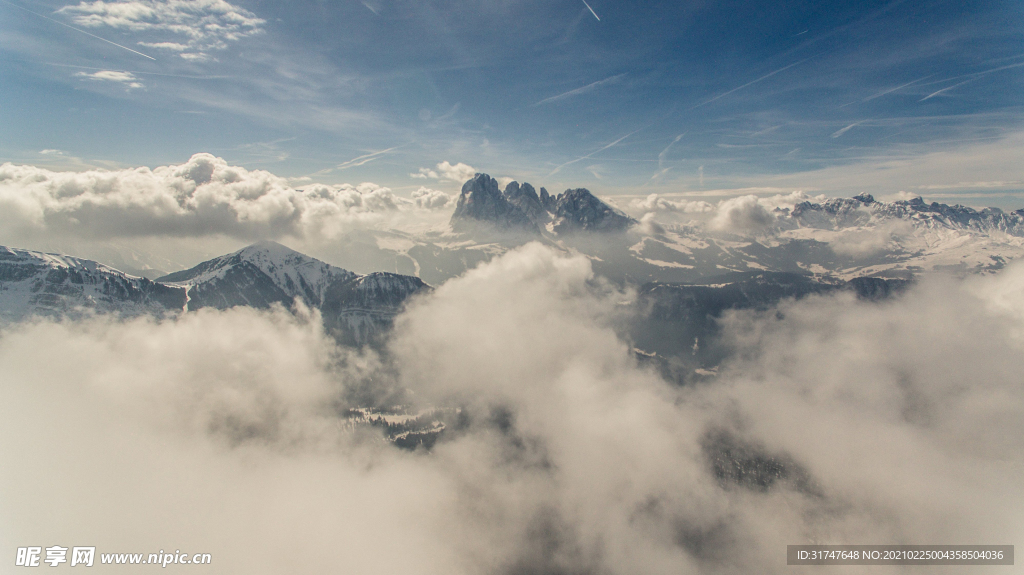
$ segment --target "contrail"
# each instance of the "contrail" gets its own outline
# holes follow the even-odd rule
[[[581,157],[571,160],[556,167],[548,176],[554,175],[564,167],[583,160],[591,158],[594,155],[602,151],[607,150],[630,136],[631,136],[643,129],[641,128],[630,133],[591,153]]]
[[[920,103],[927,100],[942,93],[965,84],[973,81],[978,78],[972,78],[967,80],[936,91],[919,100]]]
[[[592,8],[586,1],[587,0],[582,0],[585,5],[595,18],[599,21],[600,21],[600,19],[596,13]]]
[[[838,138],[851,129],[867,120],[863,120],[851,124],[831,134],[831,138]]]
[[[152,60],[156,61],[156,59],[150,56],[127,47],[83,30],[38,13],[13,3],[7,0],[0,0],[5,3],[60,25],[71,29],[105,42]]]
[[[692,110],[702,106],[710,103],[730,94],[766,79],[777,74],[802,63],[814,57],[814,56],[809,57],[776,70],[754,80],[743,85],[718,95],[710,99],[700,103],[690,109]]]
[[[984,75],[1003,70],[1021,67],[1024,67],[1024,63],[1018,63],[998,67],[969,74],[966,74],[938,81],[933,83],[937,83],[967,77],[970,79],[939,90],[930,94],[921,100],[919,101],[924,101],[942,93],[972,81],[977,79]]]
[[[684,133],[680,134],[670,143],[658,154],[658,168],[661,169],[663,168],[663,162],[666,155],[670,148],[682,138],[686,134]]]
[[[362,155],[342,163],[332,168],[325,169],[314,173],[313,175],[323,175],[331,172],[335,170],[342,170],[363,165],[375,160],[384,155],[391,152],[396,149],[403,147],[408,144],[404,144],[386,149]]]
[[[894,92],[928,78],[935,74],[932,74],[912,81],[897,87],[887,90],[878,93],[862,100],[862,102],[866,102],[890,93]]]
[[[585,86],[562,93],[539,101],[531,106],[536,106],[582,94],[589,92],[603,85],[615,82],[626,75],[626,73],[622,73],[592,83]]]

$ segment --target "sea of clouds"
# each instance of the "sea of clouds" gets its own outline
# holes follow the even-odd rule
[[[155,553],[161,549],[212,553],[215,573],[345,572],[506,574],[533,573],[785,573],[786,544],[1012,544],[1021,539],[1024,403],[1024,266],[961,281],[928,278],[899,299],[871,304],[843,295],[786,302],[771,311],[733,313],[722,320],[737,352],[708,383],[679,388],[640,365],[613,326],[629,295],[594,279],[589,261],[530,243],[448,282],[410,305],[384,354],[337,347],[311,311],[205,310],[170,320],[95,318],[75,322],[36,320],[0,331],[0,539],[10,546],[97,546],[99,552]],[[377,392],[382,396],[404,389],[417,405],[461,405],[465,420],[431,450],[406,451],[343,424],[342,412]],[[766,482],[750,482],[729,465],[730,457],[765,457],[781,470]]]

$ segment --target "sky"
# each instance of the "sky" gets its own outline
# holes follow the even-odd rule
[[[373,182],[407,195],[423,185],[454,192],[466,170],[529,181],[554,191],[583,186],[603,195],[666,194],[705,196],[801,190],[837,195],[913,193],[944,202],[1020,208],[1024,199],[1024,5],[1010,1],[834,2],[648,2],[497,0],[474,2],[367,0],[277,2],[206,0],[51,1],[0,0],[0,161],[59,170],[176,166],[198,153],[210,153],[234,166],[269,171],[298,185]]]

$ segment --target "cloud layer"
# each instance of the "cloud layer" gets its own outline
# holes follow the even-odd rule
[[[170,547],[211,553],[224,570],[257,573],[334,570],[437,573],[786,573],[784,545],[799,543],[876,543],[1004,542],[1020,539],[1023,404],[1020,386],[1024,273],[1019,267],[964,283],[928,282],[884,306],[843,297],[810,299],[763,313],[736,314],[724,321],[738,354],[713,383],[676,389],[636,364],[630,349],[609,327],[625,295],[594,282],[589,262],[531,244],[445,284],[400,317],[388,370],[376,357],[337,348],[324,336],[314,315],[242,310],[193,314],[168,322],[99,318],[79,323],[38,322],[5,329],[0,338],[0,441],[9,464],[0,479],[4,540],[153,552]],[[431,452],[404,452],[342,426],[339,414],[358,388],[369,383],[409,388],[422,403],[447,401],[463,407],[461,420]],[[738,473],[760,460],[772,473]]]
[[[8,164],[0,165],[0,225],[5,230],[0,241],[15,243],[31,236],[64,236],[88,238],[224,235],[244,240],[288,236],[299,238],[331,238],[355,226],[368,225],[408,211],[433,210],[447,205],[446,194],[422,187],[413,200],[396,196],[390,189],[370,183],[292,187],[287,180],[265,171],[239,168],[209,154],[195,154],[186,164],[110,171],[56,172],[31,166]]]

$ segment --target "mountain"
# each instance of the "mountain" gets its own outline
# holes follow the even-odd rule
[[[1006,212],[998,208],[986,208],[979,210],[960,205],[951,206],[937,202],[927,203],[919,197],[891,202],[878,202],[869,194],[863,194],[850,198],[833,198],[820,203],[801,202],[791,210],[781,210],[783,226],[790,225],[827,229],[838,229],[868,224],[873,220],[905,221],[919,227],[936,230],[941,229],[965,231],[987,234],[999,232],[1018,237],[1024,237],[1024,209]]]
[[[380,341],[392,327],[394,317],[401,312],[410,296],[432,289],[418,277],[385,272],[376,272],[332,283],[326,291],[324,301],[320,308],[326,327],[340,339],[357,344]]]
[[[277,303],[289,308],[297,298],[310,308],[320,309],[326,329],[342,343],[359,345],[379,343],[410,297],[431,288],[418,277],[384,272],[360,275],[304,255],[275,242],[260,242],[233,253],[206,261],[190,269],[166,275],[156,280],[132,276],[95,261],[63,255],[0,247],[0,322],[14,322],[36,315],[56,317],[74,316],[92,312],[104,313],[165,315],[193,312],[203,308],[226,309],[242,305],[264,310]]]
[[[552,211],[555,218],[553,232],[560,234],[582,231],[595,232],[623,231],[638,222],[634,219],[618,212],[600,200],[583,187],[566,191],[554,198]]]
[[[671,379],[686,379],[697,369],[716,366],[730,352],[719,339],[720,331],[719,320],[727,310],[769,310],[785,299],[799,299],[813,295],[823,295],[839,292],[848,292],[865,301],[880,301],[902,294],[911,284],[909,280],[860,277],[845,281],[832,278],[816,278],[807,274],[760,272],[724,276],[713,283],[697,284],[648,283],[639,288],[631,324],[627,329],[642,361],[652,362],[664,371],[668,367],[675,368]]]
[[[330,265],[271,241],[265,241],[251,245],[236,252],[201,263],[193,268],[161,277],[157,281],[187,289],[188,299],[186,310],[192,311],[207,307],[225,309],[237,306],[246,306],[262,309],[277,303],[289,307],[296,298],[321,311],[325,327],[342,342],[356,344],[375,343],[390,329],[394,316],[398,314],[409,297],[431,287],[417,277],[383,272],[361,275]]]
[[[276,242],[265,241],[251,245],[236,252],[203,262],[192,268],[160,277],[156,281],[188,287],[188,310],[197,310],[207,306],[222,309],[242,305],[265,309],[276,302],[289,306],[295,298],[301,298],[308,307],[320,308],[327,288],[336,282],[354,279],[358,276],[352,272],[335,267],[290,249]]]
[[[598,232],[623,231],[638,222],[608,205],[583,188],[567,190],[557,196],[550,196],[544,187],[539,195],[531,184],[513,181],[506,185],[504,192],[500,191],[496,180],[486,174],[479,173],[464,184],[450,223],[453,230],[461,231],[484,224],[503,230],[519,230],[536,234],[542,229],[556,235],[577,232]]]
[[[484,223],[502,230],[518,230],[530,233],[538,233],[538,227],[519,206],[509,202],[499,189],[497,181],[488,175],[479,173],[463,185],[456,207],[450,222],[452,228],[457,231],[465,231]]]
[[[0,246],[0,318],[3,322],[16,321],[35,315],[58,317],[90,312],[116,312],[128,315],[178,313],[184,308],[186,301],[186,290],[180,287],[164,285],[145,278],[132,276],[94,261],[62,255],[9,248]]]

